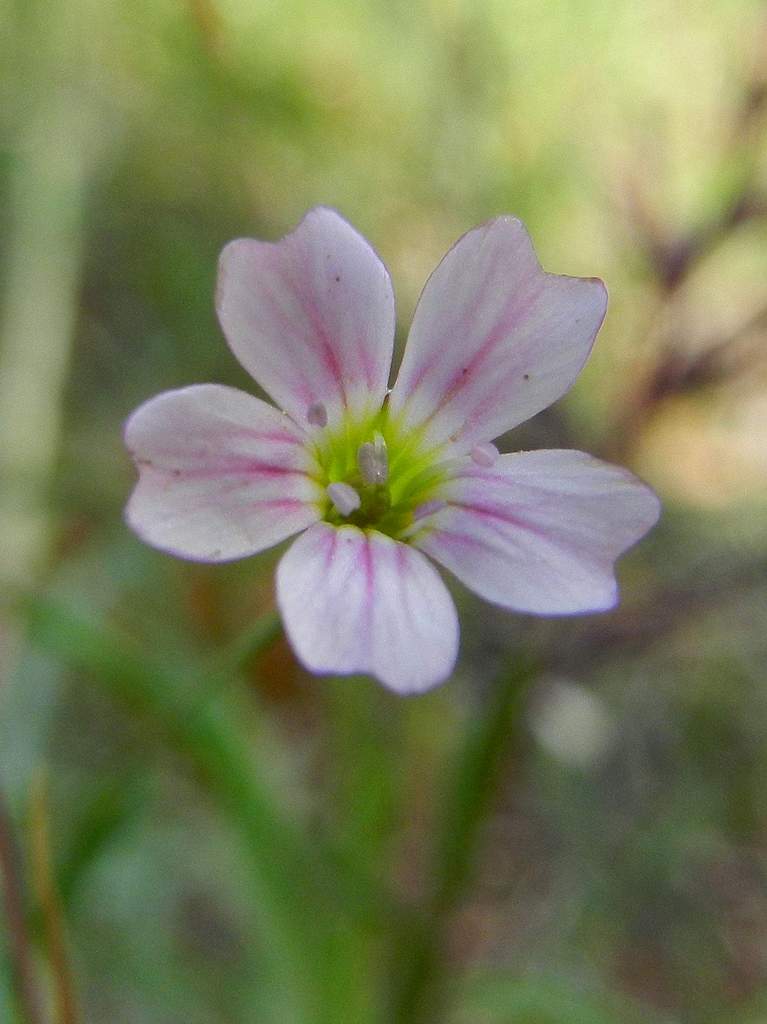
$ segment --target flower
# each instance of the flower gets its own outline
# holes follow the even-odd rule
[[[394,296],[388,272],[369,244],[332,209],[314,208],[293,232],[275,244],[245,238],[228,243],[221,255],[216,300],[219,321],[234,355],[277,405],[229,387],[206,383],[163,393],[137,408],[126,424],[125,439],[140,474],[126,511],[128,524],[149,544],[183,558],[214,562],[250,556],[299,533],[277,568],[277,600],[289,640],[300,662],[316,673],[369,673],[399,693],[420,692],[448,678],[455,664],[459,629],[453,600],[428,555],[486,600],[516,611],[550,615],[604,611],[618,601],[613,562],[657,521],[660,506],[654,492],[628,472],[577,451],[543,450],[500,455],[491,440],[545,408],[568,391],[586,360],[607,308],[602,281],[559,276],[542,271],[524,226],[515,217],[499,217],[463,235],[434,271],[421,294],[396,384],[388,390],[395,324]]]

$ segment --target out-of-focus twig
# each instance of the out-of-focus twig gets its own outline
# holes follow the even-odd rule
[[[623,170],[620,196],[634,242],[644,251],[656,290],[641,332],[642,348],[655,347],[653,359],[639,375],[616,424],[608,431],[607,456],[626,460],[660,405],[672,396],[721,383],[747,368],[759,349],[744,342],[767,323],[767,310],[761,310],[727,339],[713,339],[701,352],[690,353],[688,343],[690,333],[676,296],[698,265],[709,257],[740,225],[767,217],[767,195],[759,179],[760,154],[767,138],[767,81],[764,70],[767,51],[767,19],[762,32],[756,34],[756,46],[750,74],[744,84],[741,99],[733,113],[733,129],[726,137],[718,159],[722,169],[737,170],[737,180],[727,199],[706,219],[674,237],[662,223],[647,184],[639,179],[632,166]]]
[[[220,57],[222,38],[222,23],[221,16],[213,0],[186,0],[190,15],[198,31],[203,44],[210,57]]]
[[[702,385],[717,384],[742,374],[756,365],[759,360],[767,357],[767,346],[764,342],[764,337],[767,332],[767,304],[741,324],[725,339],[711,341],[706,349],[696,360],[692,360],[691,370],[687,380],[680,381],[683,390]]]
[[[672,398],[694,393],[703,389],[721,386],[753,369],[767,356],[767,347],[764,343],[764,336],[767,331],[767,305],[753,314],[726,337],[711,340],[701,351],[691,352],[680,331],[667,341],[650,370],[628,400],[617,425],[608,438],[604,454],[612,458],[627,458],[660,405]]]
[[[749,558],[723,568],[719,560],[705,563],[697,567],[694,581],[661,586],[653,590],[639,607],[620,609],[608,617],[596,620],[572,638],[551,649],[544,661],[544,668],[585,674],[615,659],[636,656],[657,645],[659,640],[673,634],[693,618],[721,605],[754,586],[767,583],[767,558],[757,559]]]
[[[14,990],[17,1004],[25,1024],[43,1024],[40,1000],[35,980],[29,933],[26,920],[18,849],[14,836],[11,817],[2,794],[0,794],[0,867],[4,892],[5,914]]]
[[[654,277],[660,289],[668,297],[680,287],[700,261],[707,257],[736,228],[748,221],[767,216],[767,196],[760,182],[758,156],[765,141],[765,114],[767,110],[767,79],[764,70],[767,53],[767,18],[763,32],[757,34],[757,44],[748,79],[744,83],[740,100],[733,111],[733,129],[726,138],[718,159],[722,167],[733,166],[738,168],[737,186],[727,200],[704,221],[675,237],[669,235],[659,219],[647,185],[628,167],[624,174],[624,207],[633,228],[633,236],[645,250]]]
[[[747,78],[737,114],[733,121],[731,137],[731,144],[736,145],[741,142],[748,142],[754,134],[763,131],[763,120],[767,110],[767,10],[763,10],[760,24],[752,36],[753,43],[751,53],[747,60]]]
[[[671,295],[684,283],[695,267],[729,236],[732,230],[750,220],[758,219],[767,214],[767,199],[748,180],[729,203],[708,220],[681,236],[670,239],[649,235],[644,240],[656,280],[666,294]]]
[[[75,985],[67,948],[61,903],[54,878],[51,860],[48,787],[46,775],[41,772],[34,779],[30,796],[30,840],[34,886],[41,910],[53,986],[57,1024],[79,1024],[80,1018],[75,990]]]
[[[671,346],[667,358],[656,365],[655,371],[646,384],[644,394],[646,403],[652,405],[669,397],[721,384],[750,368],[761,357],[767,356],[767,347],[754,341],[767,331],[767,305],[751,316],[724,339],[712,340],[701,352],[693,354],[686,353],[682,344]]]

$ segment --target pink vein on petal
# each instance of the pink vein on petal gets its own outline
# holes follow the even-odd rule
[[[486,506],[452,500],[448,502],[448,507],[461,508],[472,514],[500,521],[541,537],[547,540],[551,540],[550,534],[544,529],[514,515],[506,509],[493,508]]]
[[[316,298],[312,283],[306,289],[301,280],[295,277],[290,281],[299,300],[303,311],[312,327],[321,346],[321,359],[324,366],[336,383],[343,404],[347,405],[347,398],[343,373],[336,353],[328,336]],[[304,257],[304,271],[307,275],[307,280],[312,280],[310,271],[307,274],[306,258]]]
[[[373,616],[375,595],[374,591],[373,556],[370,534],[366,533],[364,537],[361,553],[365,578],[365,615],[366,635],[365,639],[368,652],[370,651],[372,640]]]
[[[179,480],[202,480],[235,474],[243,478],[240,483],[244,484],[252,482],[253,478],[265,478],[269,479],[295,477],[303,478],[308,476],[304,471],[281,466],[257,463],[249,463],[223,462],[213,466],[204,466],[192,468],[176,469],[169,469],[163,466],[158,467],[151,461],[137,458],[138,466],[145,465],[151,466],[164,475],[171,476]]]
[[[325,558],[325,568],[328,569],[331,565],[335,556],[338,538],[338,531],[334,529],[330,529],[327,533],[329,542],[327,548]]]
[[[524,303],[520,304],[513,312],[502,315],[479,348],[457,372],[450,381],[429,415],[422,420],[419,426],[424,426],[431,422],[437,415],[472,382],[476,373],[502,342],[507,341],[511,330],[523,317],[539,296],[540,288],[536,290],[531,288]],[[494,390],[492,399],[485,396],[480,404],[481,409],[493,403],[496,391],[504,391],[507,386],[505,373],[501,370],[498,375],[499,380]],[[476,300],[472,308],[463,319],[462,327],[470,323],[480,303]],[[412,384],[410,388],[411,394],[416,388]],[[474,418],[470,415],[469,422]],[[426,375],[421,373],[421,379]]]
[[[462,369],[448,388],[447,392],[464,382],[464,378],[470,376],[471,371],[475,370],[489,350],[497,344],[510,329],[512,325],[519,321],[538,297],[547,276],[538,265],[517,284],[520,290],[524,287],[528,288],[527,300],[514,311],[513,306],[518,297],[516,293],[511,296],[489,337],[472,357],[466,372]],[[469,338],[474,323],[487,298],[487,293],[492,284],[491,278],[486,277],[476,291],[468,308],[464,309],[458,323],[453,326],[454,334]],[[432,351],[419,369],[411,375],[408,389],[411,394],[421,385],[424,379],[444,357],[440,351]],[[538,273],[542,279],[536,288],[530,287]],[[440,407],[450,399],[445,397]]]

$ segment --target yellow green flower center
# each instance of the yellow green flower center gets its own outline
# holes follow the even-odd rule
[[[334,525],[351,524],[364,529],[375,529],[394,538],[402,538],[427,503],[434,501],[437,489],[445,478],[444,466],[440,461],[438,448],[424,453],[418,433],[403,431],[385,407],[377,413],[362,420],[345,419],[339,427],[325,429],[315,435],[314,444],[318,470],[317,480],[327,495],[323,518]]]

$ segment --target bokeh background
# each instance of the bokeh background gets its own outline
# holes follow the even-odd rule
[[[6,0],[0,7],[0,568],[0,863],[4,888],[0,1020],[15,1024],[651,1024],[763,1024],[767,1019],[767,358],[767,7],[757,0],[280,0]],[[568,397],[502,441],[502,448],[575,446],[631,466],[659,491],[666,510],[659,528],[621,563],[622,606],[611,614],[550,622],[498,612],[455,587],[464,630],[455,678],[428,696],[400,701],[369,681],[307,678],[275,626],[271,578],[279,551],[222,568],[185,564],[143,547],[121,521],[134,473],[121,446],[121,424],[134,406],[162,389],[211,380],[253,388],[226,348],[212,310],[217,252],[232,236],[281,237],[316,202],[335,206],[372,241],[391,270],[397,291],[400,347],[424,278],[459,234],[501,211],[524,218],[547,270],[606,279],[612,306],[588,367]]]

